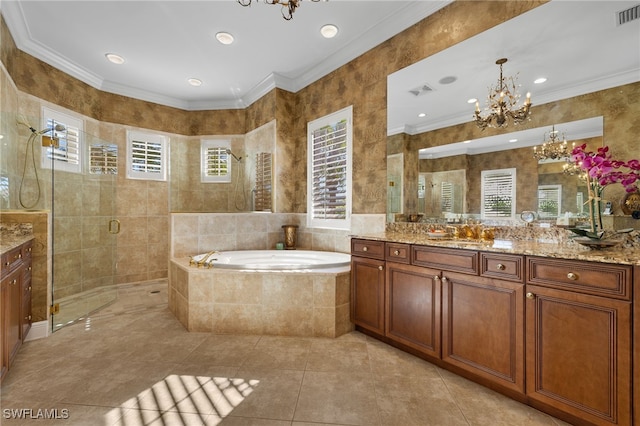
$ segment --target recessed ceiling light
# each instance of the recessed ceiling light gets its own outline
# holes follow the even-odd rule
[[[539,78],[535,80],[534,81],[535,84],[539,84],[543,83],[547,81],[547,78],[543,77]]]
[[[518,139],[514,139],[516,138],[512,139],[509,139],[509,143],[513,143],[518,141]]]
[[[321,33],[324,38],[332,38],[336,36],[338,32],[338,27],[332,24],[327,24],[323,26],[322,26],[320,30]]]
[[[444,85],[453,83],[454,82],[457,80],[457,77],[453,76],[448,76],[441,78],[439,81],[439,83]]]
[[[467,140],[463,141],[463,144],[467,144],[471,142],[471,140]]]
[[[190,78],[187,80],[190,85],[197,87],[202,85],[202,81],[196,78]]]
[[[467,100],[468,105],[469,104],[472,104],[478,101],[476,98],[471,98]]]
[[[215,36],[218,41],[223,44],[228,45],[232,44],[234,42],[234,38],[230,33],[226,32],[217,32]]]
[[[418,116],[420,118],[422,118],[426,116],[426,113],[419,113]]]
[[[119,64],[117,65],[124,64],[125,60],[122,56],[112,53],[109,53],[105,54],[105,56],[109,61],[115,64]]]

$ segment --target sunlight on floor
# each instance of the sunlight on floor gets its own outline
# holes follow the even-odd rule
[[[259,384],[259,380],[252,380],[246,381],[240,378],[208,377],[181,375],[169,375],[164,379],[125,402],[105,415],[105,425],[117,424],[129,426],[141,426],[160,421],[165,413],[175,413],[171,425],[188,425],[188,418],[198,414],[209,416],[209,420],[219,418],[218,422],[206,424],[216,424],[231,413]]]

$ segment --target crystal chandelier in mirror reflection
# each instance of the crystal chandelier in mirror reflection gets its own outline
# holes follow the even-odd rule
[[[282,15],[285,20],[291,20],[295,11],[298,6],[299,8],[301,0],[263,0],[267,4],[271,4],[275,5],[278,4],[282,6]],[[245,6],[250,6],[253,0],[237,0],[240,5]],[[310,0],[314,2],[318,2],[322,0]],[[325,0],[323,1],[329,1]]]
[[[570,152],[564,132],[560,138],[560,132],[555,130],[555,126],[552,126],[552,130],[544,135],[542,146],[534,146],[533,151],[533,157],[539,161],[542,160],[558,160],[563,159],[568,160],[570,156]]]
[[[474,120],[479,128],[483,130],[488,127],[497,128],[507,127],[510,122],[517,124],[530,119],[530,110],[531,104],[530,93],[527,93],[525,102],[521,107],[517,107],[520,96],[517,91],[516,77],[503,77],[503,64],[507,62],[506,57],[496,60],[496,64],[500,66],[500,75],[497,86],[494,88],[490,87],[490,92],[488,96],[484,117],[481,113],[480,107],[478,102],[476,102],[476,108],[474,116]]]

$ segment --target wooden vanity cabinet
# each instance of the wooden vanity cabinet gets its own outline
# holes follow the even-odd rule
[[[440,358],[441,326],[441,283],[439,270],[392,262],[386,263],[385,308],[385,333],[386,337],[419,351],[434,358]]]
[[[32,243],[30,241],[3,254],[1,259],[2,267],[0,286],[0,382],[4,378],[11,366],[15,357],[29,330],[31,322],[31,257]]]
[[[520,395],[524,394],[525,381],[524,368],[524,285],[523,277],[524,257],[481,252],[479,255],[481,276],[446,271],[442,271],[442,361],[470,373],[481,380],[479,382],[493,388],[497,386]]]
[[[631,301],[632,267],[623,265],[529,257],[528,261],[526,295],[526,351],[527,369],[526,386],[527,396],[533,405],[571,415],[577,424],[610,425],[631,425],[632,366],[632,306]]]
[[[385,327],[384,318],[385,264],[385,243],[381,241],[376,241],[352,239],[351,246],[352,251],[351,264],[351,321],[358,326],[383,336]]]

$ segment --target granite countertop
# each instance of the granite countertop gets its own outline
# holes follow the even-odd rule
[[[8,235],[2,234],[0,237],[0,254],[4,254],[9,251],[13,249],[34,238],[33,235]]]
[[[621,245],[602,249],[592,249],[583,246],[573,241],[562,243],[531,240],[518,240],[496,239],[492,241],[457,239],[431,238],[426,234],[391,232],[386,232],[377,234],[359,235],[352,235],[353,238],[357,238],[390,242],[431,246],[436,247],[465,249],[492,252],[526,255],[531,255],[554,258],[591,261],[607,263],[634,265],[640,266],[640,250],[633,248],[627,248]]]

